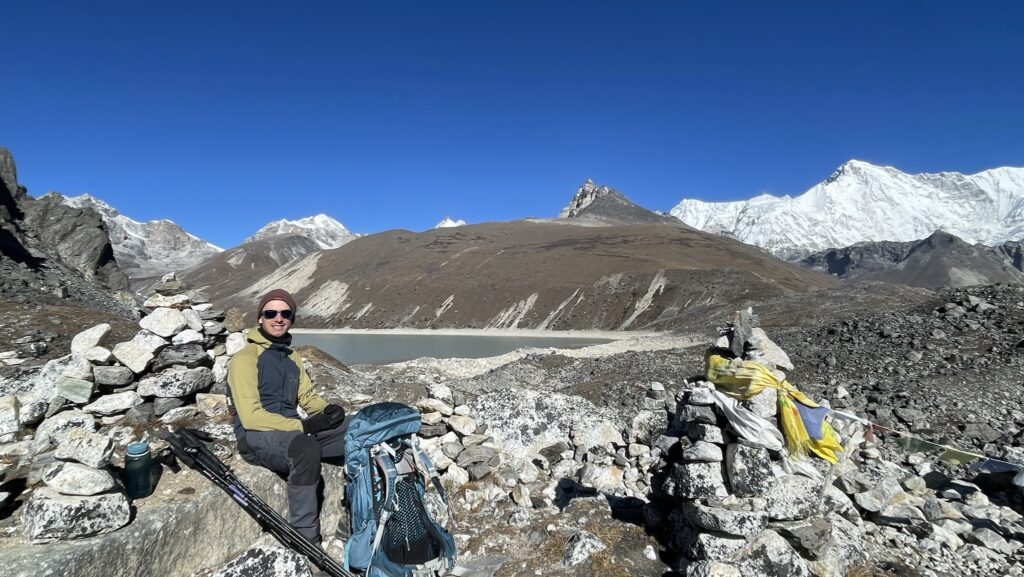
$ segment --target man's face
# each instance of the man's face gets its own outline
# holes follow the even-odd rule
[[[280,300],[272,300],[266,304],[262,311],[258,322],[266,333],[274,337],[281,337],[287,333],[291,325],[291,319],[285,319],[280,311],[288,311],[294,314],[290,309],[288,304]],[[267,318],[268,311],[274,311],[273,318]]]

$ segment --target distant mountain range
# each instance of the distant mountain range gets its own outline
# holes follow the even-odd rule
[[[259,230],[252,236],[244,240],[243,244],[273,236],[286,235],[299,235],[304,236],[314,241],[323,250],[337,248],[360,236],[349,231],[346,227],[336,220],[324,214],[312,216],[293,221],[283,219],[271,222]]]
[[[51,192],[44,196],[55,195],[63,204],[77,208],[91,208],[100,215],[106,225],[116,260],[122,271],[132,279],[146,279],[160,276],[169,271],[187,268],[223,250],[219,247],[188,233],[175,223],[165,219],[142,222],[136,221],[121,214],[108,204],[88,194],[70,197]]]
[[[746,201],[712,203],[695,200],[683,200],[670,211],[672,215],[700,230],[722,234],[765,249],[782,258],[799,258],[818,251],[877,241],[907,242],[924,239],[939,230],[955,235],[970,244],[979,243],[992,246],[1024,238],[1024,168],[1003,167],[968,175],[955,172],[908,174],[891,167],[883,167],[852,159],[840,167],[826,180],[797,197],[762,195]]]

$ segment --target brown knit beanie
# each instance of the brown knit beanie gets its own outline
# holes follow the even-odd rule
[[[294,323],[295,318],[297,315],[297,306],[293,297],[286,291],[282,289],[273,289],[262,297],[256,312],[257,322],[260,317],[265,306],[271,301],[276,300],[280,300],[286,303],[293,312],[292,322]]]

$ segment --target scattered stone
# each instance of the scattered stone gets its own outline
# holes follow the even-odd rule
[[[143,396],[172,397],[184,397],[201,390],[213,384],[213,375],[211,369],[204,367],[190,369],[169,369],[163,372],[146,377],[139,381],[138,393]]]
[[[170,346],[162,349],[153,361],[151,369],[155,373],[171,367],[178,367],[191,369],[201,367],[213,367],[213,361],[200,344],[193,343]]]
[[[569,567],[574,567],[579,565],[588,559],[592,555],[597,552],[604,550],[606,546],[602,541],[593,534],[587,531],[578,531],[570,537],[565,547],[562,559],[562,565]]]
[[[96,495],[110,490],[116,485],[110,473],[75,462],[65,462],[50,468],[42,477],[47,486],[64,495],[78,495],[85,496]]]
[[[766,511],[771,520],[791,520],[804,519],[817,512],[819,493],[821,489],[821,482],[799,475],[786,475],[777,478],[772,488],[765,493]]]
[[[260,545],[246,550],[212,575],[214,577],[311,577],[310,563],[300,554],[285,548],[276,546],[264,546]]]
[[[126,386],[134,380],[134,373],[130,368],[123,366],[93,366],[93,372],[94,380],[97,385],[108,386]]]
[[[102,396],[92,403],[83,407],[82,411],[105,416],[121,414],[136,405],[140,404],[144,401],[136,391],[126,391]]]
[[[196,406],[198,410],[208,417],[216,417],[227,414],[228,410],[227,399],[226,395],[218,394],[197,393],[196,398]]]
[[[189,307],[191,300],[189,296],[184,294],[168,295],[155,294],[144,302],[143,306],[153,309],[166,308],[172,308],[177,310],[181,310]]]
[[[247,344],[247,337],[242,333],[237,332],[229,334],[225,343],[227,355],[232,356],[241,351]]]
[[[449,427],[457,433],[464,436],[474,433],[477,429],[476,421],[470,417],[465,416],[453,415],[448,422]]]
[[[770,456],[766,449],[750,447],[736,443],[727,445],[726,454],[726,468],[730,485],[734,494],[743,497],[763,496],[775,484],[775,477]]]
[[[77,428],[92,433],[95,429],[95,418],[91,415],[78,410],[71,410],[62,412],[44,420],[37,429],[36,434],[37,438],[45,436],[49,436],[58,444],[67,440],[71,432]]]
[[[203,343],[206,337],[200,332],[194,329],[188,328],[173,336],[171,343],[174,345],[179,345],[195,343]]]
[[[692,499],[711,497],[724,497],[728,494],[722,472],[722,464],[717,462],[690,462],[673,464],[671,476],[675,484],[677,497]]]
[[[682,461],[721,462],[723,459],[723,453],[720,446],[702,440],[698,440],[693,444],[685,448],[681,452],[680,457]]]
[[[0,397],[0,442],[9,442],[13,440],[15,434],[19,432],[21,428],[21,422],[19,413],[20,407],[20,403],[17,397],[12,395]]]
[[[103,434],[90,432],[80,429],[71,431],[63,442],[59,443],[54,454],[55,459],[67,461],[75,461],[92,468],[99,469],[108,464],[113,451],[113,446],[109,437]]]
[[[767,527],[768,517],[764,511],[751,511],[733,510],[717,507],[706,506],[698,502],[684,503],[682,509],[687,520],[694,525],[706,530],[720,532],[735,536],[750,537],[757,535]]]
[[[72,355],[81,355],[87,351],[102,344],[103,340],[111,330],[111,325],[107,323],[102,323],[75,335],[72,340],[70,347]]]
[[[41,543],[107,533],[119,529],[130,521],[130,508],[127,500],[122,493],[109,493],[93,496],[74,496],[62,495],[48,487],[41,487],[32,492],[24,508],[22,519],[22,531],[26,539],[32,542]]]

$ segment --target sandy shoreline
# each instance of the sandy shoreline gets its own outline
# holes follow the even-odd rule
[[[672,333],[661,331],[657,332],[647,331],[622,331],[576,330],[560,331],[529,329],[459,329],[455,328],[439,329],[421,329],[403,328],[381,329],[327,329],[293,328],[289,332],[300,334],[315,334],[408,335],[467,336],[496,337],[540,337],[556,339],[561,338],[596,338],[616,340],[625,340],[640,337],[644,338],[668,336]]]

